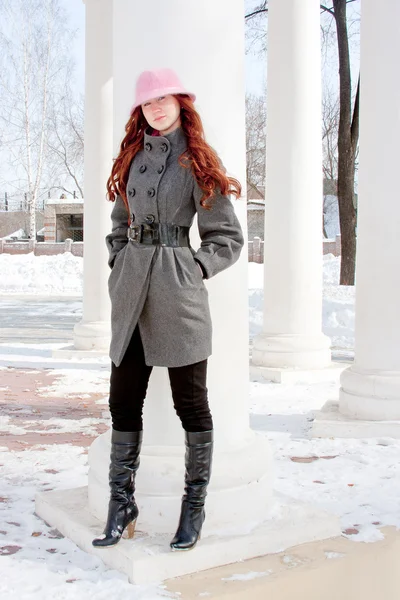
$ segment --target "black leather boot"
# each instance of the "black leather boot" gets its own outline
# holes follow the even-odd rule
[[[122,432],[112,429],[109,475],[110,497],[107,522],[102,536],[93,540],[92,544],[96,547],[105,547],[115,545],[120,539],[126,527],[129,538],[133,537],[137,517],[139,512],[134,498],[135,484],[135,476],[140,462],[139,458],[142,440],[142,431],[132,432]]]
[[[185,493],[182,498],[182,502],[180,519],[177,531],[170,545],[173,551],[186,550],[193,549],[200,537],[201,531],[205,516],[204,504],[211,473],[211,469],[213,448],[213,430],[202,432],[185,432],[185,442],[186,446],[185,463],[186,470],[185,475]]]

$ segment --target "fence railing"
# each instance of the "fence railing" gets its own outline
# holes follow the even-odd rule
[[[21,254],[32,252],[36,255],[49,255],[70,252],[76,256],[83,256],[84,242],[73,242],[72,239],[66,239],[65,242],[58,243],[54,242],[37,242],[33,240],[28,240],[25,242],[8,242],[0,238],[0,253]],[[257,237],[248,242],[248,262],[264,263],[264,241]],[[341,237],[337,235],[335,239],[323,240],[323,254],[333,254],[340,257],[341,251]]]
[[[28,211],[28,193],[21,193],[11,194],[8,192],[2,192],[0,195],[0,212],[14,212],[19,211],[24,212]],[[44,211],[46,202],[46,200],[52,197],[51,191],[40,189],[36,202],[36,210],[40,211]],[[75,190],[72,195],[74,199],[78,196]],[[65,198],[66,203],[69,201]]]
[[[10,197],[6,195],[0,196],[0,212],[28,212],[28,205],[27,194],[20,196],[14,196]],[[44,211],[45,204],[47,197],[37,198],[36,205],[36,210],[40,211]]]

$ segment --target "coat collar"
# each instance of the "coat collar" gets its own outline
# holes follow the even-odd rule
[[[164,153],[162,146],[166,144],[168,149],[166,154],[177,157],[187,149],[187,138],[181,126],[180,126],[170,133],[163,136],[162,135],[156,136],[151,136],[153,130],[150,126],[146,128],[144,135],[144,148],[146,144],[150,144],[152,148],[152,155],[156,154],[159,155]]]

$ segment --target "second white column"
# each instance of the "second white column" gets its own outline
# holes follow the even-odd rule
[[[84,241],[83,319],[74,327],[74,345],[76,350],[90,350],[107,351],[110,340],[110,304],[107,289],[107,279],[109,272],[107,262],[108,254],[104,239],[110,228],[110,219],[111,203],[106,201],[106,182],[112,166],[113,132],[113,95],[112,48],[113,42],[110,28],[112,24],[113,6],[112,0],[85,0],[86,8],[85,53],[85,157]]]
[[[268,4],[267,167],[266,191],[264,265],[264,320],[262,333],[254,340],[253,364],[273,368],[290,368],[317,369],[330,365],[330,341],[322,332],[322,155],[321,130],[320,13],[319,0],[270,0]]]
[[[363,0],[361,28],[361,85],[359,199],[357,239],[355,349],[355,363],[343,372],[341,379],[340,402],[340,412],[352,418],[387,422],[400,420],[400,321],[399,317],[400,295],[400,257],[399,248],[400,208],[398,188],[398,175],[400,123],[400,84],[398,72],[398,58],[400,51],[400,6],[397,0],[381,0],[378,6],[374,0]],[[376,435],[384,432],[383,426],[377,425]]]

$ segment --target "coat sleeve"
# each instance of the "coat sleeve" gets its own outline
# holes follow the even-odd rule
[[[128,223],[128,213],[125,205],[120,195],[118,195],[116,199],[111,213],[112,227],[111,233],[107,235],[105,239],[107,247],[109,251],[109,256],[108,265],[112,268],[116,257],[120,250],[125,246],[128,241],[127,235]]]
[[[193,193],[198,221],[198,227],[201,240],[201,246],[194,256],[195,261],[199,263],[205,279],[208,279],[232,265],[238,260],[244,243],[243,233],[232,204],[228,196],[224,196],[217,192],[212,201],[212,206],[210,210],[203,208],[200,204],[203,192],[195,179]]]

